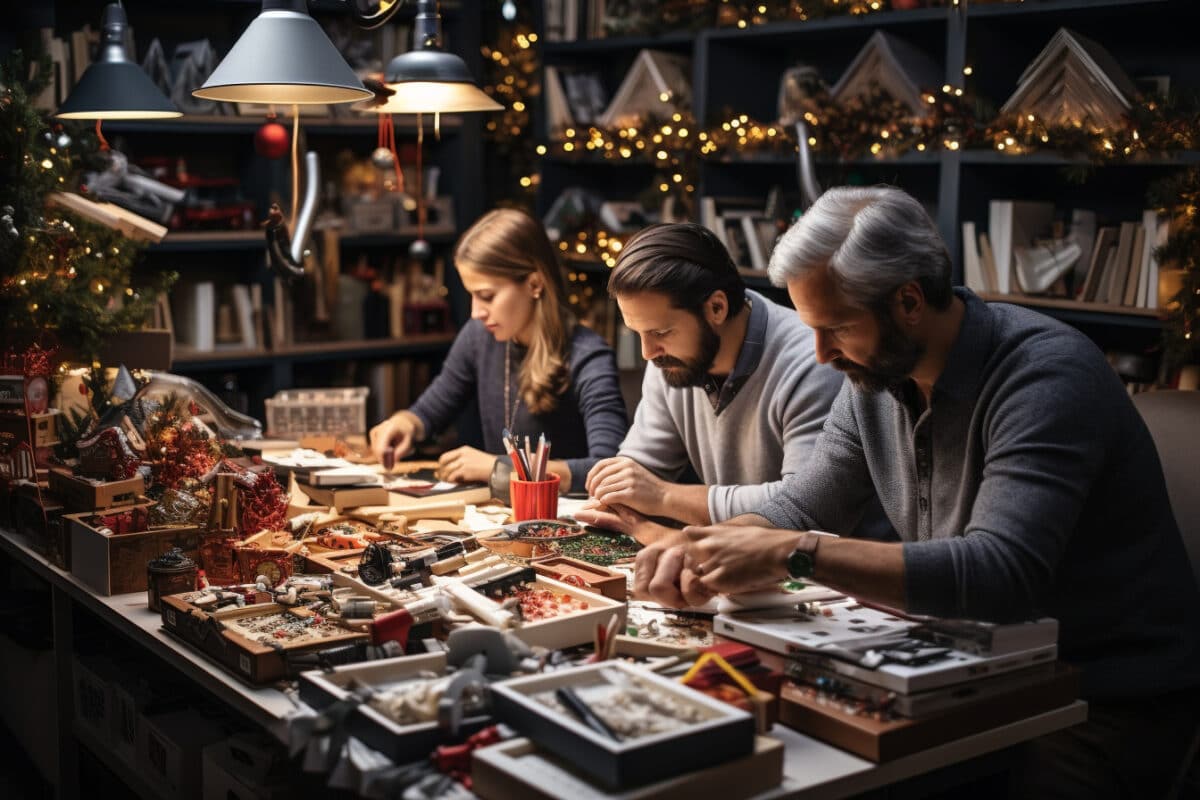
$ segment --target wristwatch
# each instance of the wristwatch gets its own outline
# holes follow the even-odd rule
[[[805,533],[795,549],[789,554],[786,564],[787,572],[789,577],[796,580],[811,578],[814,572],[817,547],[820,537],[810,533]]]

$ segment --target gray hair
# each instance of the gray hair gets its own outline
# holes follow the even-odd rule
[[[781,287],[818,269],[828,268],[834,282],[851,304],[880,313],[886,309],[894,290],[911,281],[919,281],[927,301],[937,309],[946,309],[952,298],[950,256],[938,230],[921,204],[909,194],[892,186],[842,187],[828,189],[780,239],[772,252],[768,269],[772,284]]]

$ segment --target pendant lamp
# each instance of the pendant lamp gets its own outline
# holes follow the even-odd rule
[[[413,50],[396,56],[388,63],[384,76],[384,84],[395,93],[382,102],[374,98],[356,105],[354,109],[379,113],[455,113],[502,110],[503,106],[478,88],[463,59],[441,49],[441,22],[437,0],[418,0],[413,35]]]
[[[201,87],[193,91],[194,96],[217,101],[289,105],[296,104],[334,104],[358,101],[372,96],[342,57],[316,21],[307,13],[306,0],[263,0],[261,13],[251,23],[229,52]]]
[[[117,3],[107,5],[104,15],[100,58],[88,67],[55,115],[59,118],[107,120],[116,119],[160,119],[181,117],[182,113],[158,88],[141,68],[127,57],[124,43],[127,21],[123,7]]]

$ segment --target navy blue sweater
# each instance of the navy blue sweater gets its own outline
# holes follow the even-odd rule
[[[574,490],[583,488],[588,471],[599,459],[614,456],[629,427],[613,352],[598,334],[578,324],[572,333],[569,361],[570,383],[553,413],[532,415],[518,396],[518,374],[527,349],[513,342],[511,354],[510,403],[516,402],[517,409],[512,432],[519,436],[530,435],[534,441],[542,432],[552,444],[551,458],[568,462]],[[501,435],[504,424],[505,344],[497,341],[478,320],[471,320],[460,332],[446,357],[442,370],[409,410],[423,422],[427,436],[436,434],[453,422],[474,396],[478,401],[485,449],[490,453],[504,454]]]
[[[1087,699],[1133,699],[1200,685],[1200,629],[1195,620],[1200,598],[1170,505],[1154,442],[1121,383],[1096,346],[1076,330],[1012,304],[986,304],[968,290],[955,289],[966,305],[966,316],[927,409],[914,418],[903,392],[864,393],[846,381],[809,460],[762,515],[781,528],[848,531],[875,491],[903,543],[908,610],[924,614],[1006,621],[1049,615],[1060,620],[1060,657],[1082,668],[1082,693]]]

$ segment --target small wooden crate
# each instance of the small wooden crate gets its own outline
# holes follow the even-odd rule
[[[49,489],[62,497],[68,511],[75,512],[93,511],[110,508],[134,505],[145,492],[144,478],[139,474],[126,480],[103,482],[94,482],[74,475],[69,470],[54,468],[49,471]]]
[[[197,609],[184,599],[192,593],[167,596],[161,599],[164,627],[249,682],[261,684],[295,676],[298,672],[289,662],[289,655],[322,650],[367,640],[369,634],[350,630],[315,641],[290,644],[281,641],[275,648],[246,637],[226,624],[240,618],[283,612],[285,607],[273,603],[219,610],[209,613]]]
[[[57,409],[51,409],[41,414],[30,414],[30,427],[33,439],[33,447],[38,448],[51,446],[59,442],[57,424],[58,418],[61,412]]]
[[[69,540],[71,573],[100,594],[113,595],[147,591],[147,562],[176,546],[194,560],[199,557],[199,529],[195,526],[174,526],[129,533],[105,533],[87,523],[93,513],[64,515],[64,522]]]

